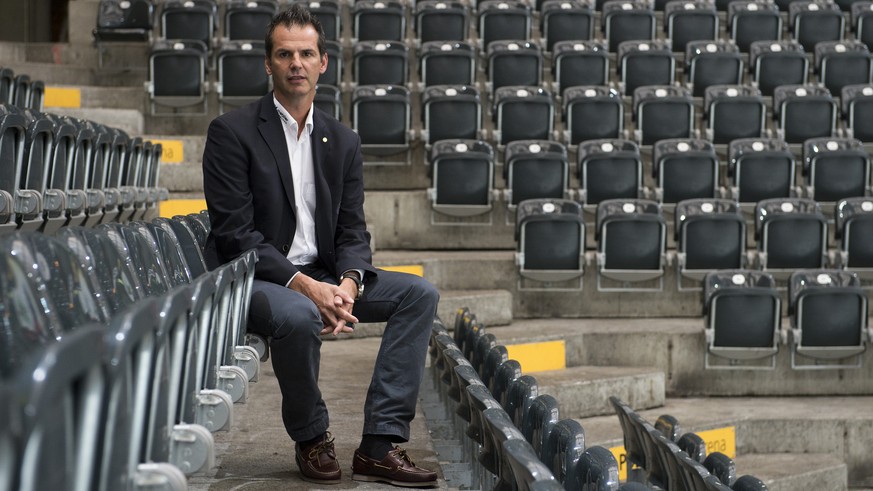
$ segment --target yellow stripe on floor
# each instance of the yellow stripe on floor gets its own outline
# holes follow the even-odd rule
[[[184,152],[184,144],[182,140],[171,140],[154,139],[150,140],[154,144],[162,144],[162,151],[161,162],[171,164],[179,163],[183,162]]]
[[[415,275],[420,277],[424,277],[424,272],[423,265],[396,265],[392,266],[381,266],[378,268],[388,271],[401,272]]]
[[[523,373],[528,374],[534,372],[550,370],[557,370],[566,368],[565,349],[565,343],[562,339],[555,341],[541,342],[510,345],[506,345],[509,359],[515,360],[519,362]]]
[[[186,215],[199,212],[206,209],[206,203],[204,199],[172,199],[170,200],[159,202],[159,212],[161,217],[171,218],[177,215]]]
[[[55,87],[49,87],[51,86],[45,88],[44,97],[44,107],[51,107],[76,108],[81,108],[81,90],[77,88]]]

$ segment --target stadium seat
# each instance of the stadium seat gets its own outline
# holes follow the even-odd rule
[[[541,459],[543,455],[543,451],[548,444],[548,438],[555,424],[560,420],[558,402],[553,396],[546,394],[540,394],[532,401],[528,412],[528,416],[521,428],[524,437],[532,446],[536,454]]]
[[[519,0],[484,0],[477,3],[478,17],[478,36],[481,50],[486,53],[491,41],[505,40],[526,41],[531,39],[531,26],[532,18],[531,7],[526,3]]]
[[[739,85],[743,83],[744,66],[742,57],[736,45],[728,41],[689,41],[686,46],[686,81],[694,97],[703,97],[707,88],[716,85]]]
[[[561,199],[567,197],[569,181],[569,166],[566,147],[562,143],[545,140],[518,140],[508,144],[505,150],[503,170],[506,183],[505,195],[508,206],[513,207],[528,199],[541,199],[546,198]]]
[[[670,441],[674,442],[678,439],[681,432],[681,426],[677,418],[669,414],[661,414],[656,420],[653,426],[664,436]]]
[[[702,463],[705,458],[707,450],[705,441],[698,435],[692,432],[686,432],[676,440],[677,446],[692,459],[698,462]]]
[[[403,42],[406,38],[406,8],[403,3],[389,0],[358,0],[350,7],[350,15],[353,25],[352,38],[357,41],[390,41]]]
[[[689,42],[694,41],[714,41],[718,39],[719,33],[719,17],[714,3],[704,0],[673,0],[666,2],[664,8],[664,30],[668,39],[672,40],[672,51],[677,52],[684,52]]]
[[[633,94],[635,89],[642,86],[657,85],[672,85],[675,80],[676,62],[668,42],[660,40],[632,41],[621,42],[618,47],[617,57],[617,69],[619,77],[619,86],[622,93],[626,95]]]
[[[579,0],[546,0],[539,9],[541,21],[540,30],[543,40],[543,46],[546,52],[552,52],[555,43],[562,41],[583,41],[592,39],[594,35],[594,24],[595,12],[590,2]]]
[[[501,408],[488,408],[481,413],[485,431],[485,436],[481,454],[491,456],[491,461],[487,464],[483,462],[484,466],[495,474],[496,482],[493,489],[515,489],[514,477],[506,454],[504,450],[504,444],[514,440],[527,444],[520,432],[513,424],[506,412]]]
[[[146,83],[146,90],[151,114],[157,114],[157,106],[165,106],[175,109],[193,106],[199,110],[190,109],[194,114],[205,113],[207,108],[205,74],[207,63],[206,46],[200,41],[158,41],[153,44],[149,57],[149,79]]]
[[[722,269],[739,269],[745,266],[745,254],[746,234],[745,220],[735,201],[726,199],[693,199],[679,202],[676,207],[677,258],[680,286],[683,276],[701,282],[709,272]]]
[[[330,85],[317,85],[314,103],[315,106],[333,117],[338,121],[342,121],[342,111],[343,107],[342,100],[342,92],[338,87]]]
[[[829,89],[834,97],[840,97],[843,87],[848,85],[867,84],[871,83],[873,75],[873,56],[866,45],[859,41],[840,40],[820,42],[815,47],[815,65],[819,82]]]
[[[567,89],[578,86],[605,86],[609,84],[609,55],[606,45],[600,41],[559,41],[552,46],[552,73],[554,81],[553,90],[562,96],[566,96]]]
[[[101,0],[98,5],[96,26],[92,34],[99,47],[103,42],[125,41],[149,41],[153,30],[155,5],[153,0]]]
[[[487,64],[487,86],[490,92],[506,86],[540,86],[542,82],[543,60],[541,49],[537,44],[530,42],[498,40],[489,43],[486,54]]]
[[[14,102],[12,98],[14,94],[14,79],[15,77],[14,72],[11,68],[5,67],[0,67],[0,104],[11,104]]]
[[[648,465],[645,469],[647,482],[653,485],[653,487],[665,489],[674,489],[679,484],[671,480],[672,477],[668,463],[658,451],[658,447],[657,438],[665,438],[651,424],[636,413],[632,413],[630,416],[631,421],[639,434],[646,454],[646,461]]]
[[[746,85],[716,85],[707,87],[704,96],[704,114],[703,118],[706,123],[706,138],[716,145],[729,144],[736,139],[749,138],[761,138],[766,136],[767,107],[760,92],[756,87]]]
[[[845,28],[845,21],[840,8],[837,4],[829,0],[800,0],[790,2],[788,9],[789,13],[789,26],[793,39],[800,43],[808,51],[813,51],[817,43],[825,41],[838,41],[844,38]]]
[[[780,15],[778,6],[770,2],[758,0],[736,0],[729,3],[727,17],[729,37],[743,53],[748,53],[753,42],[760,41],[777,41],[782,39],[782,19]]]
[[[466,41],[469,36],[470,13],[468,5],[460,1],[442,0],[421,0],[415,4],[415,11],[414,15],[416,39],[422,44],[433,41]]]
[[[15,76],[13,84],[13,90],[12,101],[13,105],[21,109],[26,109],[29,104],[31,92],[31,86],[32,82],[31,77],[27,74],[20,73]]]
[[[342,33],[342,9],[339,0],[309,0],[306,4],[309,9],[320,22],[325,33],[326,40],[337,41],[341,39]]]
[[[728,175],[730,179],[730,196],[739,202],[742,209],[746,212],[752,212],[755,204],[759,201],[770,198],[787,198],[795,195],[795,165],[794,156],[785,141],[773,139],[737,139],[730,142],[728,156]]]
[[[20,171],[19,189],[17,189],[14,199],[19,230],[37,230],[43,228],[45,221],[45,208],[49,169],[51,162],[54,131],[53,121],[34,111],[29,109],[22,112],[26,126],[22,164]],[[60,203],[55,201],[53,211],[60,210]]]
[[[511,384],[516,380],[522,376],[521,365],[517,360],[512,359],[508,359],[498,366],[494,374],[489,388],[497,401],[500,402],[502,408],[505,410],[507,403],[507,398]]]
[[[24,164],[24,149],[26,130],[26,119],[14,106],[5,105],[0,107],[0,160],[3,164],[0,168],[0,231],[7,232],[16,229],[18,225],[18,218],[16,200],[20,184],[22,168]]]
[[[499,366],[503,363],[508,360],[508,353],[506,348],[503,344],[498,344],[489,350],[485,358],[480,375],[484,383],[490,388],[493,384],[494,380],[493,380]]]
[[[728,456],[721,452],[711,452],[704,460],[703,465],[709,470],[711,475],[715,476],[722,483],[730,487],[736,479],[736,463]]]
[[[864,142],[873,142],[873,106],[873,85],[867,84],[851,85],[844,86],[840,97],[846,135]]]
[[[633,96],[633,114],[636,125],[634,132],[635,138],[641,145],[652,145],[659,140],[681,138],[692,138],[694,133],[695,109],[690,91],[682,87],[668,86],[642,86],[635,90]]]
[[[630,140],[614,140],[604,139],[584,141],[580,144],[577,151],[577,177],[580,183],[579,198],[583,205],[599,205],[602,201],[612,199],[639,199],[643,193],[643,164],[638,145]]]
[[[105,203],[104,212],[102,222],[108,222],[115,221],[121,210],[122,199],[121,186],[121,176],[123,164],[129,147],[129,143],[130,139],[126,132],[117,128],[104,127],[110,136],[110,141],[108,145],[107,169],[106,184],[103,190]]]
[[[517,489],[561,489],[560,485],[555,481],[554,477],[547,467],[538,459],[529,443],[524,440],[512,439],[503,442],[503,452],[512,476],[512,480]]]
[[[25,108],[40,112],[44,111],[45,87],[45,83],[41,80],[33,80],[30,85],[27,102]]]
[[[794,41],[755,41],[751,43],[749,69],[751,73],[753,82],[765,96],[772,96],[777,86],[788,85],[803,85],[807,83],[809,63],[802,45]]]
[[[644,445],[640,436],[636,430],[631,416],[635,413],[633,409],[615,396],[610,396],[609,401],[616,413],[621,427],[624,446],[626,452],[627,478],[628,482],[641,480],[641,475],[647,467],[646,456]]]
[[[734,483],[732,489],[734,491],[765,491],[768,489],[765,483],[755,476],[747,475],[742,475]]]
[[[656,22],[655,13],[648,2],[641,0],[609,0],[603,3],[601,14],[601,30],[608,43],[609,52],[617,52],[618,47],[621,42],[635,40],[651,40],[655,39]]]
[[[494,166],[494,152],[490,144],[482,140],[458,140],[442,140],[435,143],[432,149],[430,162],[432,178],[432,187],[429,191],[433,210],[444,215],[467,217],[488,213],[492,208],[492,197]]]
[[[496,90],[494,94],[494,106],[492,110],[496,123],[494,138],[498,145],[505,145],[512,141],[537,139],[548,140],[552,138],[554,123],[554,110],[551,94],[542,88],[530,86],[505,86]]]
[[[276,0],[231,0],[225,4],[223,28],[225,39],[229,41],[263,41],[272,18],[278,12],[278,4]]]
[[[167,0],[162,6],[160,15],[161,33],[161,39],[168,41],[197,41],[203,44],[207,50],[211,50],[216,27],[218,23],[217,18],[218,6],[215,0]]]
[[[352,127],[360,136],[364,154],[370,152],[375,155],[395,154],[408,151],[410,140],[411,118],[411,106],[409,90],[405,87],[390,85],[362,86],[355,87],[352,96]]]
[[[506,394],[506,404],[504,408],[515,426],[520,429],[527,418],[530,407],[533,401],[538,395],[539,388],[535,377],[531,375],[523,375],[511,383]]]
[[[666,224],[661,212],[660,206],[657,202],[646,200],[614,199],[601,201],[597,208],[596,237],[598,244],[597,262],[598,266],[598,290],[609,291],[614,289],[629,290],[637,290],[635,283],[658,279],[660,283],[659,290],[663,285],[666,239]],[[603,284],[601,276],[623,283],[620,288],[611,288]]]
[[[485,333],[479,337],[473,349],[473,355],[471,361],[472,366],[477,370],[477,373],[482,373],[483,366],[488,353],[497,344],[495,335],[491,333]]]
[[[359,85],[388,85],[405,86],[408,81],[409,48],[403,42],[393,41],[360,41],[354,44],[352,58],[353,68],[352,73],[354,82]]]
[[[568,200],[540,199],[522,201],[518,208],[516,231],[517,248],[516,259],[520,276],[542,282],[558,282],[570,280],[580,277],[584,273],[585,257],[585,225],[581,207],[578,203]]]
[[[864,43],[869,48],[873,47],[873,29],[870,25],[871,15],[873,11],[870,6],[873,5],[870,1],[857,1],[851,3],[851,16],[852,28],[854,32],[854,38]]]
[[[423,126],[422,139],[426,145],[432,145],[440,140],[453,139],[476,139],[480,137],[482,121],[482,104],[479,91],[475,87],[462,85],[437,85],[426,87],[422,95],[422,110]]]
[[[854,272],[864,279],[870,279],[873,275],[873,255],[868,247],[873,233],[873,201],[863,197],[854,197],[841,200],[835,205],[835,236],[839,244],[840,263],[841,268]]]
[[[580,423],[574,419],[566,418],[557,422],[550,433],[547,443],[543,450],[542,460],[549,468],[557,481],[566,486],[573,478],[573,473],[585,449],[585,432]]]
[[[665,139],[654,144],[652,167],[655,183],[655,196],[663,204],[674,205],[684,200],[699,198],[715,198],[719,196],[719,165],[714,146],[706,140],[682,139]]]
[[[467,436],[480,445],[480,451],[477,459],[480,464],[492,473],[496,471],[496,464],[494,451],[489,447],[486,446],[485,442],[488,437],[486,433],[486,428],[483,421],[483,412],[492,409],[498,409],[502,411],[499,402],[496,401],[485,385],[472,384],[466,388],[468,398],[471,408],[471,421],[466,432]]]
[[[841,199],[866,196],[870,194],[870,177],[871,169],[869,153],[860,141],[846,138],[814,138],[805,141],[803,147],[803,169],[807,186],[806,195],[815,200],[829,211],[833,208],[833,203]]]
[[[589,140],[612,138],[616,139],[624,136],[624,122],[625,114],[623,100],[617,91],[606,86],[575,86],[566,90],[563,95],[563,116],[565,124],[564,141],[569,145],[580,145]]]
[[[565,488],[582,491],[590,489],[616,489],[619,484],[619,466],[613,454],[606,448],[599,446],[590,446],[583,451],[571,475],[567,480]]]
[[[789,313],[791,317],[792,337],[792,369],[813,369],[825,366],[831,367],[856,368],[861,366],[861,355],[866,349],[866,342],[869,338],[867,298],[857,275],[849,271],[829,270],[797,270],[789,278]],[[849,363],[849,358],[854,358],[856,363]]]
[[[476,50],[471,44],[462,42],[430,41],[422,44],[418,52],[419,66],[419,75],[422,86],[427,87],[433,85],[476,85],[476,62],[477,54]]]
[[[812,138],[833,136],[836,130],[836,124],[838,112],[837,104],[827,88],[813,85],[800,86],[796,85],[784,85],[776,88],[773,97],[773,114],[777,129],[777,135],[788,143],[802,143],[808,139]]]
[[[778,279],[786,279],[795,269],[824,268],[827,254],[827,219],[822,213],[818,203],[808,198],[776,198],[759,201],[756,207],[756,232],[758,248],[758,264],[761,269],[772,274]]]
[[[345,60],[343,47],[339,41],[325,40],[325,50],[328,57],[328,65],[326,71],[319,76],[319,85],[330,85],[338,87],[342,87],[344,76],[344,72]]]
[[[43,229],[44,233],[52,233],[65,224],[70,216],[77,215],[84,207],[85,201],[84,192],[80,193],[68,186],[74,158],[76,145],[76,128],[65,118],[52,114],[45,115],[53,124],[53,143],[51,161],[47,179],[47,190],[44,199],[44,208],[47,212],[47,219]]]
[[[263,41],[253,41],[251,42],[226,42],[222,44],[220,49],[216,56],[218,78],[216,88],[219,104],[219,113],[225,112],[225,105],[240,106],[259,99],[269,92],[271,83],[269,78],[262,68],[266,55]]]
[[[670,489],[682,489],[685,485],[683,473],[680,462],[681,457],[683,453],[676,443],[661,433],[656,429],[652,436],[652,441],[654,445],[654,452],[658,460],[662,463],[666,476],[661,478],[666,480]]]

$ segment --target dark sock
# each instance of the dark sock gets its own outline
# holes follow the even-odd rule
[[[366,434],[368,435],[363,435],[359,449],[361,453],[370,458],[380,461],[387,456],[388,452],[392,450],[393,446],[391,437],[384,435],[376,435]]]
[[[304,441],[297,442],[300,446],[302,448],[306,448],[314,444],[319,443],[323,441],[325,437],[325,433],[320,435],[314,438]]]

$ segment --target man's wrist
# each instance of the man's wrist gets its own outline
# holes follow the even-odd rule
[[[349,270],[344,272],[341,276],[341,282],[348,279],[354,282],[356,292],[354,297],[356,301],[358,299],[362,296],[364,290],[363,279],[360,273],[356,270]]]

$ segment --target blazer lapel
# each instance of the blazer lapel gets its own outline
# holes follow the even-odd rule
[[[261,99],[260,113],[261,123],[257,127],[267,146],[273,154],[279,177],[284,189],[293,214],[295,200],[290,163],[283,127],[271,93]]]
[[[333,176],[330,167],[332,161],[330,157],[332,144],[330,135],[327,131],[321,115],[313,104],[313,130],[311,136],[311,145],[316,185],[316,207],[315,214],[316,236],[320,244],[331,244],[333,240],[333,230],[334,225],[331,215],[332,203],[328,178]]]

